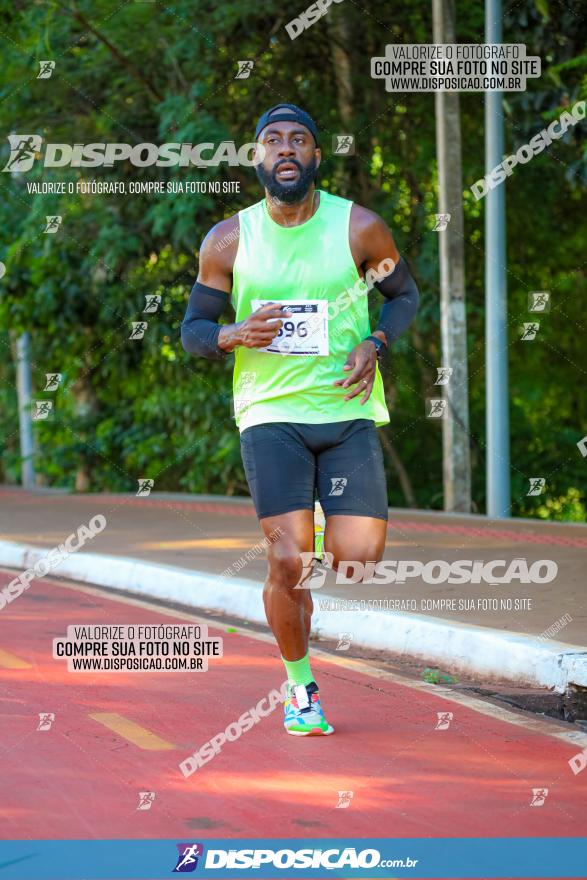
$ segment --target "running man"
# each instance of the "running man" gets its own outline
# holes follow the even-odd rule
[[[198,279],[192,290],[182,328],[182,345],[188,353],[218,361],[235,351],[233,389],[244,469],[259,520],[268,541],[268,574],[263,594],[266,617],[278,644],[291,688],[283,722],[288,733],[299,736],[331,734],[333,729],[324,716],[308,654],[313,605],[310,591],[302,586],[311,569],[301,563],[314,555],[314,500],[317,493],[326,517],[324,548],[336,569],[340,561],[379,562],[383,556],[388,514],[386,482],[381,448],[376,428],[390,422],[379,367],[388,348],[409,326],[418,308],[418,290],[385,222],[376,213],[314,187],[321,158],[315,121],[294,104],[279,104],[261,115],[254,138],[264,149],[264,158],[255,168],[266,198],[214,226],[202,242]],[[370,331],[366,278],[380,278],[374,285],[385,298],[376,330]],[[231,295],[237,322],[218,324]]]

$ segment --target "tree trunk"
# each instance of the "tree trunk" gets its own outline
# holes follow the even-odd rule
[[[90,379],[91,367],[88,360],[83,373],[73,385],[71,390],[75,401],[76,417],[83,423],[87,421],[92,423],[95,421],[94,417],[99,407],[99,402]],[[91,470],[88,458],[84,457],[78,466],[75,477],[75,492],[88,492],[91,486]],[[80,439],[85,442],[90,440],[87,429],[82,427],[79,433]]]
[[[389,456],[393,467],[397,473],[401,488],[408,507],[417,508],[416,500],[409,476],[397,451],[391,440],[387,437],[383,430],[379,434],[383,447]]]
[[[466,326],[464,258],[464,230],[462,200],[461,137],[459,95],[455,92],[435,92],[437,156],[439,185],[439,214],[450,214],[450,219],[445,229],[438,232],[440,249],[442,362],[439,366],[453,368],[448,383],[441,386],[446,408],[443,423],[443,463],[444,509],[448,511],[471,512],[471,485],[469,435],[467,349]],[[435,43],[455,43],[455,0],[433,0],[433,26]]]
[[[344,7],[335,7],[328,13],[327,22],[332,54],[332,67],[336,84],[337,96],[337,105],[343,130],[339,134],[352,134],[355,138],[355,149],[359,150],[360,146],[356,141],[356,105],[353,84],[350,50],[349,27],[347,17],[348,13]],[[358,156],[351,156],[346,159],[342,156],[337,158],[341,165],[336,177],[343,182],[346,192],[351,192],[351,178],[355,184],[359,201],[364,205],[369,199],[369,187],[363,163]]]

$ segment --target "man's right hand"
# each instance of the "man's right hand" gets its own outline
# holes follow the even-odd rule
[[[274,303],[267,303],[258,309],[245,319],[235,324],[222,326],[218,342],[219,347],[231,352],[237,345],[249,348],[263,348],[269,345],[282,327],[284,318],[291,317],[291,312],[284,311]]]

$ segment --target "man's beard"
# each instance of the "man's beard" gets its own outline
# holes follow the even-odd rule
[[[306,167],[295,159],[279,160],[270,172],[266,171],[262,164],[256,165],[256,173],[260,182],[272,198],[287,204],[293,204],[301,201],[306,195],[315,178],[317,165],[313,155],[309,163]],[[281,183],[275,176],[279,167],[285,164],[292,164],[298,169],[299,177],[294,183]]]

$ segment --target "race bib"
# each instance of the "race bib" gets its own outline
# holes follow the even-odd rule
[[[285,318],[282,326],[271,343],[267,346],[257,350],[291,356],[325,356],[329,354],[327,300],[308,300],[301,302],[277,300],[262,300],[254,299],[251,304],[253,311],[271,302],[291,312],[291,317]]]

